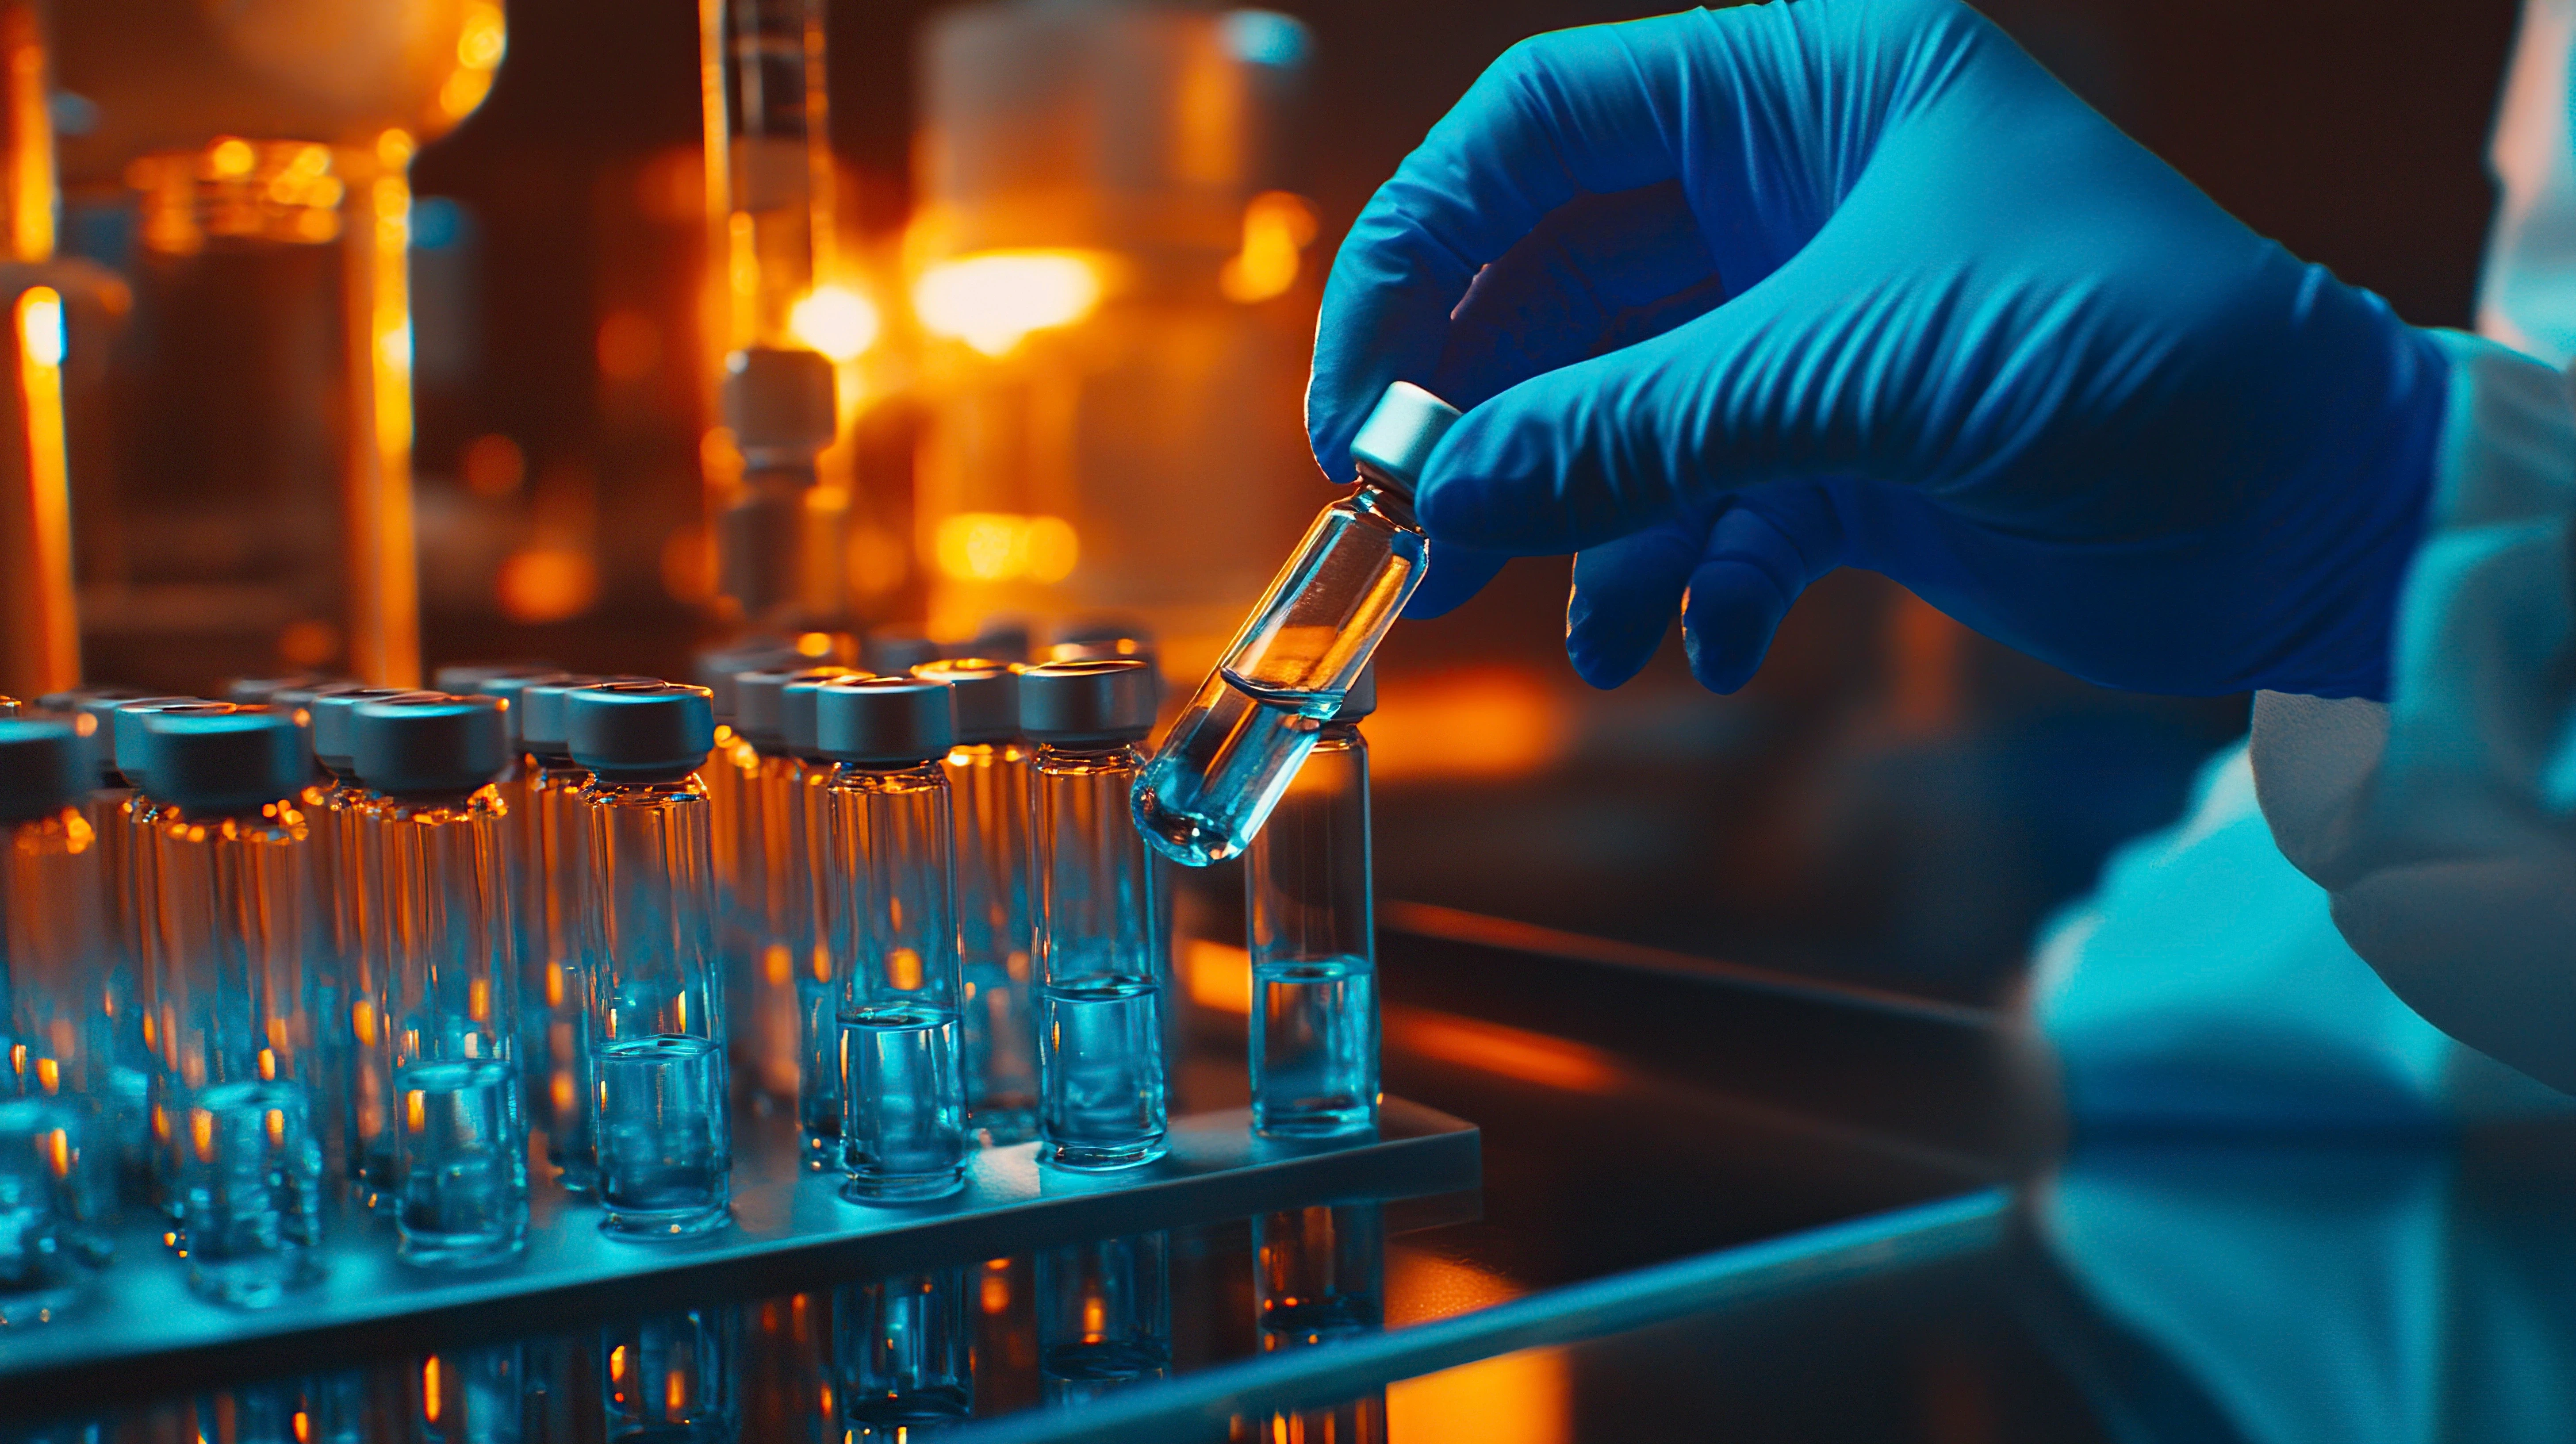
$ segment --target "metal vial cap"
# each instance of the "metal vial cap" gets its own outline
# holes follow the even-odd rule
[[[729,725],[735,717],[734,679],[740,672],[802,665],[802,655],[789,639],[759,635],[695,654],[692,675],[698,685],[709,690],[716,719]]]
[[[920,629],[900,626],[878,626],[866,630],[860,644],[862,666],[876,675],[903,676],[914,666],[943,658],[944,648]]]
[[[507,705],[498,698],[415,693],[363,702],[353,710],[351,725],[355,771],[362,785],[389,794],[467,791],[491,781],[507,766],[510,744],[505,724]]]
[[[431,682],[436,691],[453,695],[486,695],[485,684],[502,678],[542,676],[563,671],[559,663],[539,661],[454,664],[437,668]]]
[[[943,757],[954,743],[953,692],[945,683],[906,677],[862,677],[834,680],[815,689],[816,752],[831,760],[877,766],[908,765]]]
[[[873,674],[850,669],[830,669],[837,675],[789,682],[781,694],[782,743],[790,755],[810,759],[820,759],[824,756],[819,749],[816,693],[834,681],[866,678]]]
[[[1378,703],[1375,668],[1373,662],[1364,667],[1360,675],[1346,691],[1343,702],[1329,720],[1333,722],[1353,722],[1363,719],[1376,711]]]
[[[268,804],[292,796],[303,785],[307,765],[299,732],[285,716],[269,710],[233,708],[220,712],[163,711],[144,714],[146,766],[153,796],[187,809],[233,811]]]
[[[1415,492],[1422,468],[1439,441],[1463,414],[1421,387],[1400,380],[1390,386],[1353,439],[1351,456],[1359,471],[1409,497]]]
[[[714,745],[712,698],[708,688],[657,682],[613,682],[569,691],[565,697],[565,740],[572,759],[611,781],[660,781],[681,779],[702,765]]]
[[[1140,739],[1152,729],[1157,701],[1157,675],[1146,663],[1128,658],[1048,663],[1027,668],[1020,675],[1021,731],[1028,738],[1049,743],[1116,742]]]
[[[355,741],[353,726],[355,708],[369,701],[408,696],[439,696],[445,694],[400,688],[373,688],[352,685],[325,689],[316,693],[308,705],[311,750],[315,759],[336,775],[347,776],[355,772]]]
[[[947,684],[953,690],[956,743],[980,744],[1006,741],[1019,736],[1020,716],[1019,673],[1026,668],[1022,663],[971,657],[921,663],[910,670],[913,677]]]
[[[209,714],[236,711],[236,704],[191,697],[165,697],[122,703],[109,714],[106,738],[116,769],[139,788],[143,787],[150,760],[143,723],[148,716],[164,712],[203,713]]]
[[[19,821],[51,815],[75,801],[91,786],[88,749],[71,722],[64,719],[0,719],[0,821]]]
[[[773,750],[786,747],[791,739],[785,713],[784,691],[793,683],[824,681],[849,674],[848,669],[835,666],[801,666],[747,670],[736,675],[734,683],[736,730],[756,745]]]
[[[345,680],[314,673],[306,673],[279,677],[257,678],[236,678],[226,684],[223,700],[244,705],[272,705],[278,693],[291,690],[310,691]]]

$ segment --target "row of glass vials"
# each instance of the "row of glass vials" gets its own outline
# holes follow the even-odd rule
[[[389,1219],[399,1256],[422,1266],[482,1266],[524,1247],[531,1130],[568,1191],[596,1197],[605,1231],[641,1241],[703,1234],[727,1223],[733,1063],[794,1098],[809,1166],[837,1170],[860,1205],[934,1198],[962,1188],[971,1147],[1036,1136],[1048,1165],[1105,1171],[1158,1157],[1166,1128],[1167,913],[1155,866],[1127,807],[1160,687],[1147,661],[1113,655],[1040,664],[944,659],[889,677],[720,653],[702,660],[711,687],[501,667],[441,675],[451,693],[324,686],[245,687],[238,702],[74,692],[0,726],[0,956],[9,986],[9,1101],[0,1109],[0,1319],[49,1315],[103,1258],[102,1220],[118,1200],[158,1207],[194,1288],[223,1302],[264,1306],[316,1278],[320,1234],[344,1197]],[[1256,1126],[1294,1135],[1369,1128],[1376,1108],[1376,1022],[1368,912],[1366,770],[1356,693],[1251,868]]]
[[[599,1325],[427,1350],[361,1367],[253,1383],[48,1423],[14,1420],[12,1440],[58,1444],[192,1440],[218,1444],[564,1444],[655,1440],[667,1444],[860,1444],[1041,1407],[1074,1404],[1223,1358],[1298,1350],[1374,1332],[1385,1323],[1387,1227],[1380,1204],[1281,1209],[1242,1220],[1051,1247],[1021,1255],[815,1286],[786,1296],[665,1308]],[[1262,1436],[1356,1444],[1384,1439],[1383,1398],[1374,1391],[1352,1402],[1281,1416]]]

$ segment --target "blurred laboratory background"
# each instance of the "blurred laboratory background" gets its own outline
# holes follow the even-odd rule
[[[958,644],[1015,621],[1045,642],[1086,629],[1149,637],[1176,687],[1194,683],[1328,490],[1302,439],[1300,393],[1323,272],[1366,196],[1488,61],[1530,32],[1657,11],[1616,0],[1281,0],[1271,9],[1075,0],[833,4],[821,37],[788,36],[757,77],[701,71],[701,16],[681,0],[95,1],[55,6],[51,93],[11,59],[13,264],[42,272],[14,328],[20,407],[60,418],[23,466],[66,471],[80,673],[160,691],[212,694],[224,677],[322,670],[411,685],[450,661],[551,657],[603,671],[689,676],[691,651],[755,630],[802,635],[917,629]],[[2175,816],[2196,765],[2244,728],[2247,701],[2112,694],[1984,642],[1879,577],[1841,573],[1800,602],[1761,676],[1738,697],[1710,697],[1691,683],[1674,637],[1644,677],[1612,694],[1585,689],[1561,656],[1565,561],[1532,559],[1450,617],[1400,625],[1384,649],[1375,748],[1380,896],[1968,1003],[2008,996],[2039,921],[2088,885],[2111,846]],[[2467,324],[2488,201],[2482,151],[2514,18],[2507,0],[1990,0],[1985,9],[2072,86],[2252,225],[2429,324]],[[726,357],[752,345],[820,353],[837,387],[807,484],[783,486],[724,405]],[[67,638],[12,592],[8,693],[66,687]],[[34,235],[40,176],[24,136],[49,120],[59,154],[60,226]],[[771,220],[811,196],[817,223],[783,237]]]

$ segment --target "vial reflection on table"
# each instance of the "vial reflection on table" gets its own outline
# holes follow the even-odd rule
[[[1036,1274],[1040,1371],[1049,1403],[1080,1402],[1142,1380],[1164,1377],[1169,1372],[1172,1353],[1168,1235],[1158,1232],[1050,1249],[1037,1255]]]

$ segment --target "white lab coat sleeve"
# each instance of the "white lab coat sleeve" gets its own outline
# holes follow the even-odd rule
[[[2436,332],[2454,365],[2425,539],[2412,563],[2396,617],[2390,704],[2259,693],[2254,710],[2252,765],[2262,809],[2285,856],[2330,892],[2336,927],[2399,997],[2447,1033],[2558,1088],[2576,1093],[2576,411],[2565,379],[2548,365],[2487,340]]]

